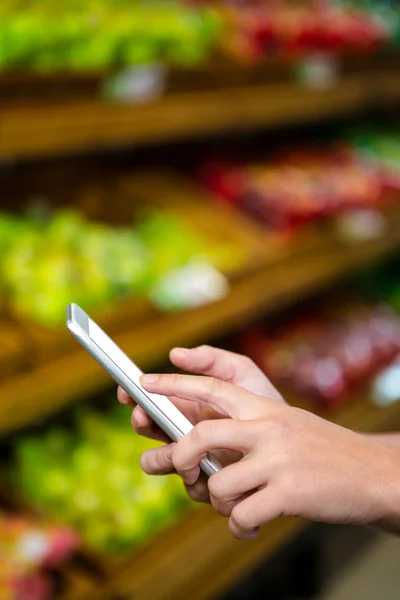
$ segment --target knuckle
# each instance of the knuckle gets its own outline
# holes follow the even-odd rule
[[[155,453],[155,458],[157,463],[159,467],[165,469],[173,466],[172,457],[172,453],[169,447],[167,446],[162,446],[162,447],[156,450]]]
[[[252,359],[251,360],[248,356],[238,353],[236,355],[235,353],[236,364],[242,368],[255,366],[255,364]]]
[[[172,463],[178,472],[182,471],[184,467],[182,454],[181,451],[181,446],[179,442],[173,447],[172,452]]]
[[[175,373],[172,376],[172,382],[174,386],[180,385],[179,384],[181,380],[181,376],[179,374]]]
[[[210,495],[211,502],[215,510],[222,516],[226,518],[230,517],[232,512],[232,509],[234,505],[233,501],[226,502],[218,501]]]
[[[185,486],[188,494],[191,499],[196,502],[201,503],[209,502],[209,495],[206,482],[199,481],[194,484],[190,486]]]
[[[255,366],[255,364],[253,360],[247,356],[243,355],[240,355],[240,359],[243,365],[243,366],[250,367],[252,367],[251,368]]]
[[[206,344],[202,344],[196,348],[201,351],[206,351],[208,352],[213,350],[213,349],[210,345]]]
[[[214,395],[219,393],[224,384],[225,383],[221,380],[214,377],[210,377],[209,379],[208,377],[208,389],[210,396],[214,396]]]
[[[248,513],[242,508],[241,504],[237,504],[233,509],[231,513],[230,518],[232,523],[237,529],[242,530],[247,530],[252,528],[252,527]]]
[[[136,433],[141,434],[143,429],[137,421],[136,418],[135,414],[133,411],[131,418],[131,424],[133,429]]]
[[[210,422],[206,421],[203,421],[195,425],[189,435],[192,441],[197,445],[201,445],[208,436],[210,429],[212,426]]]
[[[222,478],[217,475],[212,476],[208,481],[208,488],[211,496],[217,500],[222,500],[225,496],[225,487]]]

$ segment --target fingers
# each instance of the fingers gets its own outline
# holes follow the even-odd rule
[[[168,445],[152,449],[144,453],[141,458],[141,467],[146,474],[154,476],[161,476],[176,473],[173,463],[172,458],[174,444],[168,444]],[[187,493],[194,502],[209,503],[210,499],[207,482],[207,478],[202,474],[193,485],[185,485]]]
[[[176,444],[173,453],[173,462],[176,470],[182,477],[185,482],[190,485],[196,481],[199,475],[199,464],[209,451],[218,450],[237,450],[243,453],[247,453],[250,449],[254,438],[254,430],[255,424],[252,422],[244,422],[237,420],[223,419],[225,420],[205,421],[200,423],[190,432]]]
[[[144,388],[153,393],[179,397],[202,404],[205,404],[224,415],[241,419],[253,419],[265,414],[272,402],[238,387],[215,378],[184,375],[146,375],[141,378],[141,382]]]
[[[238,354],[206,345],[201,346],[193,349],[179,348],[175,348],[171,351],[170,356],[171,362],[180,369],[190,372],[214,377],[223,381],[240,386],[250,392],[266,397],[284,404],[285,403],[281,395],[258,366],[248,357]]]
[[[118,400],[121,404],[125,405],[134,406],[135,404],[134,402],[129,395],[123,388],[119,386],[117,390],[117,394]]]
[[[236,376],[238,367],[247,359],[237,354],[209,346],[204,345],[199,347],[191,349],[181,348],[175,348],[171,351],[170,356],[171,362],[179,368],[189,372],[212,376],[227,382],[233,382]]]
[[[131,419],[132,426],[135,432],[140,435],[154,440],[170,442],[170,440],[152,420],[142,408],[136,405],[129,395],[122,387],[118,387],[117,394],[118,399],[121,404],[134,407]]]
[[[142,470],[149,475],[166,475],[175,472],[175,469],[172,458],[174,445],[173,443],[160,447],[151,449],[143,453],[140,463]]]
[[[229,517],[233,509],[238,502],[242,501],[243,497],[251,493],[265,485],[264,461],[257,464],[255,460],[249,461],[247,458],[224,468],[209,479],[208,485],[211,502],[218,513],[225,517]]]
[[[153,421],[141,407],[137,406],[127,392],[120,387],[118,387],[117,396],[120,403],[127,406],[131,406],[134,408],[131,420],[132,426],[135,432],[141,436],[160,441],[171,442],[168,437]],[[194,422],[190,414],[196,406],[192,403],[176,398],[170,398],[171,402],[193,422]],[[215,415],[214,411],[209,410],[206,416],[211,419]],[[186,409],[192,409],[192,411]]]
[[[139,435],[153,440],[162,441],[167,443],[171,441],[167,435],[161,430],[143,410],[141,407],[137,406],[133,409],[131,420],[132,426],[135,432]]]
[[[229,521],[229,528],[233,536],[238,539],[249,539],[257,536],[261,525],[283,515],[282,514],[281,504],[279,500],[279,495],[267,487],[253,494],[239,503],[233,509]]]
[[[185,485],[186,490],[190,498],[194,501],[200,503],[210,503],[210,498],[207,479],[202,473],[197,481],[192,485]]]

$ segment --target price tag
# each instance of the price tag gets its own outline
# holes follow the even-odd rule
[[[400,356],[396,362],[377,377],[373,385],[373,391],[372,395],[374,404],[384,407],[389,406],[400,400]]]
[[[160,308],[167,311],[175,311],[185,309],[191,309],[209,304],[222,299],[229,293],[229,284],[226,278],[207,261],[201,258],[196,258],[183,267],[172,272],[167,275],[153,287],[150,294],[150,298],[155,305]]]
[[[102,94],[105,98],[127,103],[147,103],[155,101],[162,97],[165,92],[167,85],[167,69],[164,65],[158,64],[150,64],[127,68],[108,80],[103,87]]]
[[[336,59],[332,56],[324,54],[314,54],[303,60],[297,67],[297,80],[304,85],[310,87],[318,89],[330,88],[336,85],[339,77],[339,67]]]
[[[338,237],[343,241],[347,242],[356,243],[371,241],[381,238],[385,232],[387,227],[387,223],[383,214],[378,211],[369,209],[363,209],[346,213],[340,216],[336,221],[336,229]]]

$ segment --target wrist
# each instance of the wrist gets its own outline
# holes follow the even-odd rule
[[[375,497],[375,508],[373,511],[375,518],[372,523],[386,530],[400,533],[400,448],[381,445],[377,451],[381,459],[376,462],[376,482],[372,484]]]

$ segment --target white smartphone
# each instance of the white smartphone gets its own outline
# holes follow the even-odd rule
[[[67,308],[67,327],[72,334],[87,351],[152,419],[168,436],[173,441],[177,441],[190,432],[193,426],[186,418],[172,403],[167,397],[147,392],[140,384],[141,371],[86,313],[77,304],[70,304]],[[216,458],[210,454],[203,459],[200,464],[201,469],[208,477],[221,470],[222,466]]]

